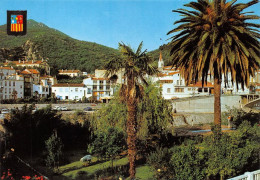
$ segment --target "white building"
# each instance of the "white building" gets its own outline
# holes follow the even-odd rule
[[[77,100],[82,99],[82,97],[86,95],[85,87],[84,89],[84,84],[72,84],[66,83],[64,84],[56,84],[52,86],[52,93],[54,93],[57,98],[61,100]]]
[[[14,64],[17,66],[26,67],[31,67],[31,68],[35,67],[39,67],[45,69],[46,73],[49,74],[50,74],[50,67],[47,62],[47,61],[43,59],[41,60],[25,60],[11,61],[5,60],[7,61],[3,64],[6,66],[10,65],[9,64],[9,63]]]
[[[33,92],[34,96],[37,96],[37,98],[46,97],[46,98],[48,97],[50,88],[48,83],[48,79],[41,79],[40,84],[33,84]]]
[[[20,75],[17,74],[15,70],[11,67],[0,67],[0,99],[11,99],[24,98],[24,77]]]
[[[61,69],[63,70],[59,70],[59,75],[67,75],[71,77],[78,77],[82,76],[82,72],[79,70],[65,70]]]

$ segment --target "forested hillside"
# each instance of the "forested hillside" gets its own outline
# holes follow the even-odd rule
[[[118,56],[118,50],[111,48],[95,43],[83,41],[76,40],[57,30],[51,28],[41,23],[39,23],[33,20],[28,20],[27,27],[27,35],[15,37],[16,36],[6,36],[6,25],[0,26],[0,48],[4,48],[1,52],[8,52],[14,48],[21,47],[25,50],[25,54],[31,53],[35,54],[35,57],[44,58],[44,59],[48,58],[48,61],[51,67],[54,67],[58,69],[79,69],[83,71],[92,72],[97,68],[102,68],[104,62],[108,60],[112,56]],[[17,56],[9,55],[10,60],[16,60]],[[6,58],[1,58],[2,62]]]

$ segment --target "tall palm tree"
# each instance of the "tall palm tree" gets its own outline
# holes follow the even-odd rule
[[[119,58],[112,59],[104,66],[107,71],[106,75],[110,76],[119,71],[124,69],[125,83],[121,85],[120,90],[120,96],[122,101],[126,103],[127,107],[127,137],[128,153],[128,157],[130,165],[129,174],[130,172],[130,178],[134,180],[136,171],[135,168],[135,164],[137,152],[136,142],[137,130],[137,106],[138,102],[142,99],[142,84],[147,84],[145,79],[145,75],[150,75],[158,71],[151,66],[152,60],[146,53],[146,50],[142,51],[143,42],[141,42],[139,46],[136,51],[135,51],[128,46],[123,43],[119,43],[119,50],[122,56]]]
[[[255,15],[250,15],[251,12],[244,13],[243,10],[259,2],[257,0],[253,0],[247,3],[236,3],[236,0],[229,1],[223,0],[199,0],[196,2],[191,2],[183,6],[191,8],[191,10],[184,9],[172,10],[180,14],[184,17],[174,23],[180,25],[167,33],[172,35],[170,44],[171,48],[171,53],[173,66],[179,68],[186,81],[186,84],[194,83],[200,80],[204,83],[207,83],[208,74],[214,77],[214,93],[215,97],[214,108],[214,123],[219,129],[221,124],[221,108],[220,104],[221,88],[221,84],[222,80],[227,81],[228,73],[231,73],[231,79],[232,83],[241,84],[244,89],[244,85],[248,86],[250,76],[254,76],[257,69],[259,69],[260,60],[259,56],[260,48],[258,39],[260,37],[258,28],[260,27],[259,24],[255,24],[251,22],[247,22],[247,20],[252,20],[259,19],[259,17]]]

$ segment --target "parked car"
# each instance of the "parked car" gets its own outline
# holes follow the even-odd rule
[[[64,106],[65,107],[60,107],[60,110],[63,111],[67,111],[68,109],[68,108]]]
[[[87,155],[83,157],[79,160],[82,162],[91,162],[92,156],[91,155]]]
[[[84,111],[93,111],[92,107],[86,107],[88,108],[84,108]]]
[[[5,114],[9,113],[9,109],[2,109],[1,112],[1,114]]]
[[[61,110],[61,107],[60,106],[56,106],[52,109],[55,110]]]

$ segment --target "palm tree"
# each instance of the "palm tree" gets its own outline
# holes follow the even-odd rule
[[[127,107],[127,137],[128,153],[128,157],[130,165],[129,173],[131,179],[134,179],[136,171],[135,168],[135,164],[137,152],[136,142],[137,130],[137,106],[138,102],[142,99],[142,91],[143,89],[141,84],[143,83],[147,85],[147,83],[145,79],[145,75],[150,75],[158,71],[151,66],[152,60],[146,53],[146,50],[142,51],[143,42],[141,42],[137,50],[135,51],[128,46],[123,43],[119,43],[119,50],[121,53],[121,58],[115,58],[110,60],[105,66],[105,68],[107,71],[106,75],[111,76],[115,73],[120,71],[120,70],[124,69],[124,74],[126,81],[121,86],[119,92],[122,101],[126,103]]]
[[[260,37],[258,29],[260,26],[251,22],[246,22],[249,20],[259,19],[258,16],[247,14],[252,12],[243,13],[243,10],[257,3],[259,0],[253,0],[247,3],[236,3],[236,0],[228,2],[225,0],[199,0],[196,2],[191,2],[185,5],[193,10],[182,9],[174,10],[173,11],[181,14],[184,17],[174,23],[176,24],[181,23],[178,27],[168,32],[168,35],[175,33],[171,38],[171,53],[173,66],[179,68],[181,73],[185,79],[187,85],[202,80],[203,83],[207,83],[208,74],[209,75],[214,77],[214,94],[215,98],[214,107],[214,123],[219,129],[221,125],[221,108],[220,104],[221,88],[221,81],[227,82],[228,74],[231,73],[231,79],[232,83],[241,84],[244,89],[244,85],[248,86],[250,76],[254,76],[257,69],[259,69],[260,60],[259,55],[260,50],[258,38]]]

